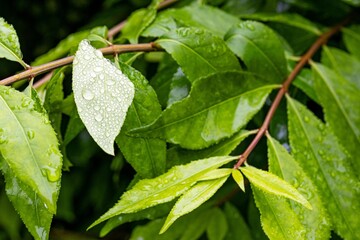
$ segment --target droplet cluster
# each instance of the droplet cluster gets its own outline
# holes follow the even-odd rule
[[[108,60],[103,57],[102,53],[91,46],[88,41],[84,40],[79,44],[79,48],[76,53],[73,64],[73,89],[76,105],[81,119],[84,123],[88,131],[98,145],[106,152],[110,154],[114,154],[113,143],[123,124],[126,116],[127,111],[133,100],[135,91],[134,86],[130,80]]]

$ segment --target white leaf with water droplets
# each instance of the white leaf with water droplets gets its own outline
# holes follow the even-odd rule
[[[73,90],[76,104],[80,117],[87,129],[89,133],[95,141],[106,153],[114,155],[114,149],[113,144],[116,137],[120,131],[125,119],[127,111],[133,100],[135,91],[134,86],[130,80],[117,68],[108,60],[103,57],[102,53],[91,46],[87,40],[83,40],[80,44],[75,56],[73,64]]]

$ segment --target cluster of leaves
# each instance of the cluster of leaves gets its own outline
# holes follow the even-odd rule
[[[265,149],[259,153],[261,170],[246,163],[238,169],[232,168],[244,140],[257,132],[273,96],[294,67],[297,60],[327,28],[320,23],[325,19],[309,20],[299,13],[319,10],[319,5],[310,1],[270,1],[265,5],[257,1],[244,1],[239,5],[234,1],[212,1],[208,4],[181,2],[159,13],[159,0],[132,13],[118,37],[112,40],[112,44],[125,43],[137,48],[139,42],[149,43],[158,52],[146,53],[142,52],[126,53],[107,59],[96,48],[108,46],[107,28],[102,26],[72,34],[52,50],[36,59],[32,66],[40,65],[57,59],[68,54],[75,54],[73,65],[56,69],[48,82],[35,90],[31,82],[24,91],[0,84],[0,162],[7,196],[34,239],[48,239],[54,214],[66,216],[65,206],[57,212],[59,194],[71,192],[72,184],[64,185],[66,171],[72,172],[78,156],[71,147],[85,138],[95,144],[83,146],[75,150],[84,152],[80,158],[103,161],[94,156],[102,150],[102,158],[115,154],[112,165],[118,173],[129,165],[134,171],[133,175],[116,183],[129,186],[119,190],[120,200],[89,227],[108,221],[99,232],[102,237],[122,224],[147,219],[146,225],[135,226],[129,239],[196,239],[206,233],[209,239],[263,239],[263,235],[256,235],[256,214],[254,202],[261,215],[261,227],[269,239],[329,239],[332,231],[345,239],[359,239],[360,186],[359,182],[360,162],[360,108],[356,107],[360,100],[360,85],[357,72],[360,68],[360,52],[358,44],[360,25],[353,24],[343,28],[339,40],[331,46],[323,46],[319,58],[301,71],[271,123]],[[23,60],[17,35],[13,27],[0,18],[0,56],[29,68]],[[229,194],[235,186],[253,198],[249,220],[245,221],[239,207],[230,200]],[[354,0],[334,1],[326,7],[336,12],[336,18],[343,18],[359,3]],[[158,63],[156,73],[146,70],[154,62]],[[71,90],[65,80],[72,78]],[[235,181],[228,181],[230,174]]]

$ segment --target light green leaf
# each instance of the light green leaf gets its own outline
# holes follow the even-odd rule
[[[142,74],[129,66],[124,64],[120,64],[121,69],[126,76],[131,80],[134,85],[136,90],[133,102],[128,111],[122,130],[116,139],[116,142],[125,158],[142,178],[151,178],[159,175],[165,172],[166,162],[166,142],[160,139],[138,138],[131,137],[126,134],[129,130],[147,125],[156,119],[161,113],[161,107],[159,103],[155,92]]]
[[[219,167],[235,159],[235,157],[215,157],[206,159],[194,161],[186,165],[176,166],[171,169],[167,173],[152,179],[144,179],[135,184],[133,188],[123,194],[118,203],[91,225],[90,228],[112,217],[125,213],[130,213],[138,211],[163,203],[171,201],[185,192],[203,175],[210,171]]]
[[[210,157],[219,156],[229,155],[245,138],[252,134],[256,134],[256,130],[250,131],[242,130],[228,138],[223,140],[217,144],[205,149],[199,150],[189,150],[181,148],[177,146],[171,148],[167,150],[167,159],[166,163],[168,168],[176,165],[185,164],[197,159],[202,159]]]
[[[75,55],[73,69],[73,84],[72,84],[76,106],[80,117],[88,131],[98,145],[108,154],[114,155],[114,140],[119,133],[125,119],[127,111],[133,100],[135,92],[134,86],[128,78],[107,59],[103,57],[102,53],[94,48],[85,40],[79,44],[79,48]]]
[[[53,214],[49,212],[48,208],[47,208],[45,203],[39,197],[37,193],[32,190],[29,186],[25,184],[17,178],[9,167],[6,162],[3,162],[1,169],[4,175],[6,183],[6,193],[11,202],[29,231],[36,240],[44,240],[48,239]]]
[[[349,54],[343,51],[336,48],[333,48],[325,46],[323,48],[321,62],[329,68],[335,71],[360,89],[360,84],[358,72],[360,72],[360,60]]]
[[[228,223],[225,215],[221,209],[217,208],[213,208],[212,210],[211,208],[211,215],[208,221],[207,228],[207,236],[209,240],[222,240],[224,239],[229,227],[228,228]]]
[[[144,8],[136,11],[131,14],[122,30],[122,33],[121,38],[125,38],[129,40],[132,44],[138,43],[138,39],[140,35],[148,25],[150,25],[153,20],[154,22],[154,20],[156,16],[156,9],[154,8]]]
[[[348,80],[343,77],[332,70],[320,64],[313,63],[312,67],[314,74],[315,84],[315,88],[321,104],[323,106],[326,120],[333,130],[335,134],[343,144],[344,147],[348,150],[351,155],[350,161],[352,162],[359,177],[360,175],[360,147],[359,149],[360,141],[360,108],[356,107],[360,102],[360,98],[359,89]]]
[[[360,50],[358,46],[358,44],[360,40],[360,25],[351,25],[351,26],[346,28],[342,28],[343,36],[343,40],[347,49],[348,49],[351,54],[352,54],[360,60]]]
[[[360,190],[359,181],[355,176],[350,164],[350,159],[342,148],[338,143],[338,141],[329,128],[318,119],[304,106],[287,96],[289,125],[289,138],[293,155],[299,164],[311,179],[317,187],[320,197],[332,220],[332,224],[337,234],[347,239],[360,239],[360,234],[358,228],[360,221],[356,213],[360,211]]]
[[[242,240],[250,240],[254,239],[252,238],[250,230],[245,221],[240,213],[237,208],[228,201],[228,202],[225,203],[224,211],[227,222],[229,226],[228,228],[229,228],[225,237],[226,240],[233,240],[239,237],[240,235]]]
[[[248,70],[258,75],[267,81],[273,83],[282,83],[287,75],[287,66],[283,46],[276,33],[265,25],[261,23],[253,21],[244,21],[231,28],[224,37],[227,44],[232,51],[245,62]]]
[[[0,17],[0,58],[5,58],[9,60],[19,62],[22,66],[26,68],[27,67],[26,63],[22,60],[22,54],[20,48],[20,46],[17,34],[15,30],[12,25],[8,24],[4,19]]]
[[[227,179],[230,172],[227,175],[227,176],[212,180],[206,181],[202,181],[196,184],[184,193],[175,204],[168,216],[163,226],[160,231],[160,234],[164,233],[178,218],[192,211],[197,208],[206,201],[211,198],[224,183]]]
[[[240,171],[247,177],[251,184],[263,191],[279,196],[285,197],[293,200],[301,204],[307,208],[312,209],[310,204],[294,187],[285,181],[273,174],[256,168],[249,166],[244,167],[240,167]]]
[[[281,200],[278,202],[274,201],[274,208],[282,204],[290,204],[291,210],[297,215],[295,216],[305,228],[305,239],[330,239],[330,224],[329,217],[324,207],[317,191],[316,187],[304,171],[295,160],[280,143],[268,135],[268,144],[269,166],[270,171],[280,177],[292,184],[297,190],[305,196],[312,206],[312,210],[307,209],[296,203],[291,201],[288,203]]]
[[[227,177],[231,174],[232,170],[231,168],[223,168],[219,169],[215,169],[208,172],[201,177],[198,181],[207,181],[216,179],[220,178]]]
[[[214,36],[210,32],[195,28],[179,28],[174,31],[167,33],[154,43],[159,45],[167,51],[177,62],[181,67],[183,71],[190,81],[193,82],[199,78],[205,76],[222,71],[231,70],[240,70],[240,66],[237,59],[228,48],[225,43],[220,37]]]
[[[296,215],[291,208],[285,199],[273,194],[263,191],[264,189],[257,188],[255,184],[251,183],[252,189],[253,194],[255,199],[256,205],[260,211],[261,215],[261,225],[264,231],[269,239],[284,240],[305,239],[305,230]]]
[[[31,63],[32,66],[36,66],[55,60],[64,56],[73,48],[76,48],[82,40],[86,38],[89,34],[91,30],[86,30],[78,32],[69,35],[64,39],[58,43],[58,45],[44,54],[36,58],[34,62]]]
[[[0,86],[0,151],[4,159],[11,169],[16,177],[25,184],[31,187],[32,190],[37,193],[42,200],[47,206],[51,213],[56,213],[56,203],[59,192],[62,162],[62,157],[58,147],[58,141],[55,133],[50,124],[48,117],[42,112],[36,111],[35,104],[33,100],[25,95],[9,87]]]
[[[239,170],[235,169],[233,169],[232,172],[232,176],[235,181],[243,192],[245,192],[245,188],[243,175],[242,174]]]
[[[240,72],[223,72],[200,79],[193,84],[192,89],[189,96],[181,101],[173,104],[163,112],[159,118],[150,125],[131,131],[130,134],[143,137],[159,137],[165,139],[169,142],[177,144],[184,148],[193,149],[202,149],[220,141],[220,140],[231,136],[245,126],[248,122],[261,108],[271,90],[277,87],[276,85],[264,85],[260,82],[252,78],[252,75]]]

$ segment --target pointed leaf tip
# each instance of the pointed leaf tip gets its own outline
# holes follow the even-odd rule
[[[133,83],[118,69],[108,60],[103,57],[102,53],[91,46],[88,41],[84,40],[79,44],[78,52],[76,52],[73,64],[73,90],[76,104],[79,115],[89,133],[100,147],[108,154],[114,155],[114,148],[113,144],[116,137],[120,131],[125,119],[127,111],[133,101],[135,90]]]

